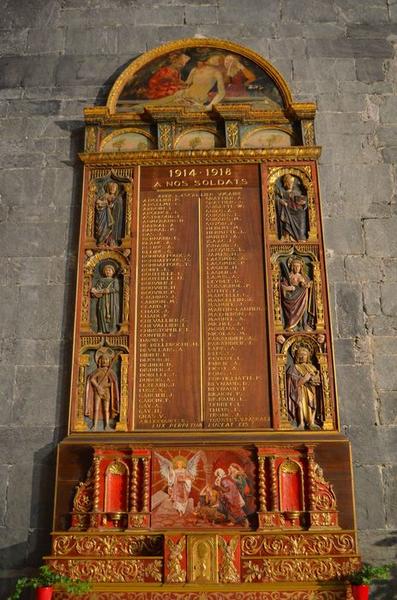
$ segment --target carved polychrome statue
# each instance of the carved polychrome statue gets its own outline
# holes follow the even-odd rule
[[[297,256],[293,256],[288,259],[285,269],[285,264],[281,262],[282,271],[280,284],[281,286],[281,301],[285,323],[286,330],[302,329],[306,331],[312,331],[315,327],[315,301],[313,287],[313,283],[308,276],[306,265],[303,259]]]
[[[319,371],[311,361],[311,352],[305,345],[298,345],[293,352],[294,363],[287,368],[286,376],[287,384],[287,401],[288,411],[292,420],[294,421],[299,429],[306,429],[315,430],[320,428],[315,419],[320,416],[320,404],[319,397],[321,390],[321,381]]]
[[[91,294],[96,305],[96,316],[97,324],[96,329],[99,333],[103,333],[107,334],[116,332],[119,326],[120,320],[120,284],[116,274],[116,268],[113,262],[106,262],[98,267],[101,275],[94,285],[91,289]]]
[[[97,197],[95,203],[95,238],[98,244],[112,246],[121,244],[123,228],[123,199],[119,189],[119,185],[115,181],[110,181],[104,186],[105,193]]]
[[[302,192],[301,185],[298,179],[287,172],[277,183],[276,194],[276,205],[278,232],[279,239],[301,241],[307,239],[308,230],[307,215],[308,204],[307,203],[307,195]]]
[[[110,421],[118,417],[120,409],[119,390],[117,379],[112,367],[117,355],[109,348],[100,348],[96,353],[95,358],[97,365],[97,369],[90,374],[87,379],[86,389],[85,410],[85,416],[92,420],[92,425],[91,429],[97,430],[99,426],[99,422],[102,421],[104,430],[111,430]]]

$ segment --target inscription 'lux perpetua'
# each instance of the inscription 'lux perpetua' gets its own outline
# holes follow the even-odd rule
[[[212,428],[261,428],[269,426],[268,369],[267,365],[262,220],[257,166],[244,166],[244,177],[240,176],[241,168],[236,166],[159,168],[142,170],[138,217],[138,279],[136,371],[135,384],[135,420],[138,428],[172,428],[181,429]]]

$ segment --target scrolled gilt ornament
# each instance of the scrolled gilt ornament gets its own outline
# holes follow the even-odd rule
[[[104,583],[108,582],[119,583],[133,583],[156,582],[158,583],[162,581],[162,561],[158,559],[133,559],[125,560],[121,559],[107,560],[94,559],[76,560],[71,559],[65,560],[59,559],[51,560],[50,566],[53,570],[61,574],[73,578],[87,580],[96,583]]]
[[[169,550],[169,555],[167,563],[167,567],[168,571],[167,580],[168,583],[182,583],[186,581],[186,570],[182,566],[183,555],[185,550],[186,545],[186,541],[184,535],[177,541],[170,539],[172,538],[167,539],[167,546]]]

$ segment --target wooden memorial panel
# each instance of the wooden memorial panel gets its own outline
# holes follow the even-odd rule
[[[257,165],[142,167],[138,212],[137,317],[135,396],[135,424],[138,429],[244,428],[252,429],[270,427],[270,414],[265,293],[264,252],[259,174]]]

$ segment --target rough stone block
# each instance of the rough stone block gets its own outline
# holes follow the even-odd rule
[[[380,416],[382,425],[397,425],[397,391],[382,391],[379,395],[379,404]]]
[[[368,284],[368,283],[363,286],[363,304],[366,315],[377,315],[381,314],[381,292],[379,284]]]
[[[386,390],[397,390],[397,370],[393,367],[396,363],[396,357],[394,356],[391,358],[385,355],[375,355],[374,374],[375,380],[379,389]]]
[[[390,281],[396,282],[397,280],[397,258],[385,258],[383,262],[384,274],[385,281],[392,282]]]
[[[42,339],[60,339],[62,332],[62,319],[65,309],[64,305],[67,289],[61,285],[51,285],[43,286],[25,286],[21,291],[18,304],[19,318],[17,326],[17,333],[19,337],[24,337]]]
[[[329,22],[322,22],[318,23],[311,20],[310,23],[284,22],[277,25],[278,38],[302,37],[306,39],[315,38],[324,39],[329,38],[333,39],[345,36],[345,27],[335,23]]]
[[[344,215],[349,217],[366,216],[370,217],[379,216],[385,216],[385,213],[390,210],[390,202],[393,195],[393,181],[391,169],[387,165],[377,164],[373,165],[351,164],[349,161],[340,167],[340,175],[341,197],[343,204],[343,209]]]
[[[375,399],[374,386],[371,377],[370,369],[366,366],[362,365],[352,366],[350,365],[346,366],[340,365],[337,370],[337,375],[340,415],[342,423],[348,424],[349,428],[355,428],[365,430],[374,428],[376,420],[375,407]],[[371,464],[376,464],[376,461],[369,460]]]
[[[397,316],[397,283],[384,283],[381,287],[381,295],[382,311],[385,315],[394,317]]]
[[[23,54],[25,50],[27,41],[28,31],[27,27],[22,29],[10,30],[4,32],[4,30],[0,36],[0,55],[14,55]]]
[[[240,0],[228,0],[228,3],[219,2],[219,23],[233,23],[247,25],[254,25],[259,22],[264,21],[273,23],[279,21],[280,17],[280,8],[278,0],[270,0],[265,3],[260,0],[251,0],[245,3],[243,9]]]
[[[382,490],[383,484],[381,472],[381,467],[377,466],[359,466],[355,467],[355,495],[359,500],[356,507],[357,512],[358,526],[359,529],[366,529],[374,527],[380,529],[385,526],[385,510],[382,495]]]
[[[65,29],[63,28],[54,29],[46,28],[44,33],[42,28],[38,29],[29,29],[26,48],[26,54],[36,54],[63,53],[65,42]]]
[[[44,257],[33,257],[35,258],[26,257],[22,258],[18,257],[11,260],[10,259],[8,276],[11,283],[15,285],[36,285],[47,284],[49,279],[50,263],[51,265],[50,258]]]
[[[315,21],[320,23],[323,22],[332,22],[336,20],[336,12],[332,4],[325,0],[310,0],[303,3],[298,3],[293,0],[283,0],[281,6],[281,17],[282,21],[290,21],[300,23],[306,23],[312,20],[315,14]]]
[[[202,24],[213,23],[213,24],[218,22],[218,10],[216,6],[203,4],[203,5],[189,5],[185,7],[185,19],[187,24],[195,24],[200,25]]]
[[[364,323],[362,307],[362,295],[361,288],[358,284],[344,283],[335,283],[336,295],[336,311],[338,332],[341,337],[353,337],[357,335],[361,335],[364,331]]]
[[[397,257],[397,238],[395,234],[397,225],[397,217],[391,217],[393,218],[381,219],[366,219],[364,222],[364,227],[366,251],[368,256],[389,257]]]
[[[45,28],[56,17],[59,7],[59,3],[53,0],[36,0],[27,7],[26,2],[14,2],[14,0],[5,0],[2,4],[2,9],[0,15],[0,28],[37,27],[41,27]]]
[[[1,464],[0,467],[0,527],[4,527],[5,523],[5,519],[7,506],[7,490],[8,486],[9,474],[10,467],[6,464]]]
[[[307,59],[303,59],[298,56],[293,58],[294,72],[294,79],[301,80],[317,81],[322,80],[331,80],[335,82],[343,80],[353,80],[356,78],[355,67],[355,62],[353,58],[319,58],[315,56],[311,56]]]
[[[337,365],[352,365],[355,363],[354,348],[354,344],[352,339],[346,339],[336,338],[334,341],[334,348],[335,360]]]
[[[329,249],[334,251],[337,255],[350,254],[363,254],[364,250],[364,243],[361,226],[361,223],[355,219],[338,217],[336,218],[328,218],[324,219],[325,237],[325,246]]]
[[[9,102],[9,108],[8,113],[10,116],[17,115],[45,115],[43,116],[56,115],[59,113],[61,103],[56,100],[25,100],[17,99]]]
[[[384,470],[385,490],[386,523],[388,528],[393,529],[397,529],[397,489],[396,485],[397,477],[397,465],[390,466],[386,466]]]
[[[6,456],[10,464],[14,464],[26,462],[27,457],[34,457],[43,462],[49,463],[49,456],[52,457],[56,444],[64,434],[64,431],[60,432],[57,428],[56,420],[51,426],[44,426],[34,427],[26,423],[17,427],[7,426],[0,425],[0,456]],[[0,535],[0,545],[2,540]],[[62,424],[63,429],[65,424]]]
[[[33,426],[50,425],[54,423],[56,419],[57,405],[60,400],[58,391],[59,367],[38,366],[32,367],[19,366],[16,372],[16,381],[15,396],[13,410],[13,422],[17,425],[27,421]]]
[[[347,256],[345,262],[346,279],[350,281],[363,282],[374,281],[378,282],[382,280],[382,262],[380,258],[372,258],[365,256]]]
[[[356,423],[353,427],[349,426],[344,427],[344,432],[351,441],[352,445],[353,457],[355,463],[369,465],[377,465],[387,463],[392,463],[395,459],[395,449],[397,442],[397,428],[393,427],[367,424],[367,417],[366,413],[369,409],[369,403],[361,408],[357,407]],[[368,386],[367,395],[371,393],[371,387]]]
[[[135,16],[135,24],[138,25],[183,25],[184,21],[184,6],[163,6],[159,5],[153,6],[149,4],[136,7]]]
[[[35,169],[8,170],[2,169],[2,181],[1,188],[2,202],[4,202],[10,207],[17,205],[28,206],[33,202],[36,202],[41,196],[43,184],[43,179],[44,173]]]
[[[338,256],[337,257],[333,251],[328,251],[326,256],[327,272],[329,281],[333,283],[343,281],[345,280],[344,260],[343,257]]]
[[[388,96],[390,97],[385,97],[384,102],[380,106],[379,112],[381,121],[384,123],[397,123],[397,97],[393,96]]]
[[[271,60],[276,57],[286,58],[285,57],[291,58],[295,58],[304,57],[306,53],[306,42],[304,39],[294,38],[289,39],[275,40],[269,40],[269,51]]]
[[[26,510],[30,508],[32,491],[33,463],[33,457],[26,457],[25,461],[30,461],[10,466],[8,488],[8,503],[6,515],[6,526],[10,529],[28,529],[30,526],[30,510]]]
[[[120,69],[120,57],[108,56],[74,56],[61,56],[57,62],[55,74],[55,85],[76,85],[80,86],[84,84],[101,86],[115,72],[114,80]],[[131,36],[130,28],[126,28],[126,32],[129,31],[130,40],[137,40],[137,35]],[[140,49],[140,53],[145,50],[145,45]],[[128,47],[124,50],[128,53]]]
[[[390,42],[385,39],[344,39],[332,40],[328,39],[322,40],[312,40],[307,40],[308,52],[309,56],[326,57],[335,57],[386,58],[393,56],[393,48]]]
[[[79,28],[68,28],[66,34],[66,39],[65,43],[66,53],[72,55],[82,55],[86,54],[91,55],[104,55],[115,54],[117,50],[117,35],[113,28],[110,27],[106,28],[87,28],[83,29]]]
[[[11,337],[15,335],[17,329],[18,319],[15,308],[17,304],[19,293],[18,287],[9,285],[0,287],[0,320],[2,328],[2,335]]]
[[[64,223],[42,223],[39,228],[36,224],[30,223],[0,223],[0,252],[9,256],[62,256],[65,250],[66,234],[67,232]]]
[[[385,77],[385,73],[384,62],[382,59],[362,59],[356,58],[356,71],[358,80],[364,82],[371,83],[374,81],[383,81]]]

